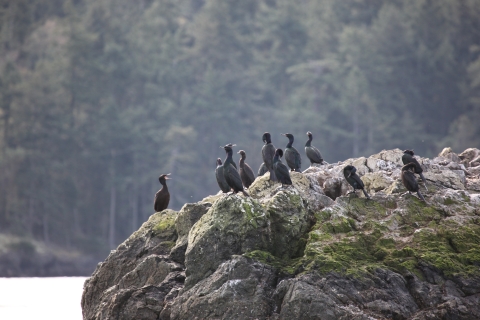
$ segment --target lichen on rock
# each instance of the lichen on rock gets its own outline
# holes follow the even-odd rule
[[[480,170],[474,165],[478,149],[468,149],[458,156],[447,148],[435,159],[417,157],[427,179],[428,191],[423,191],[426,203],[405,191],[400,179],[402,150],[382,150],[378,154],[337,163],[311,166],[303,173],[291,172],[293,186],[283,188],[269,180],[268,173],[256,179],[249,189],[250,197],[220,193],[193,204],[187,204],[178,212],[167,210],[155,214],[100,265],[85,285],[82,301],[84,319],[403,319],[480,319]],[[346,164],[355,164],[372,199],[367,199],[361,194],[346,195],[351,189],[344,180],[342,170]]]

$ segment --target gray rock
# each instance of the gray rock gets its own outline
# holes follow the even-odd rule
[[[171,256],[173,260],[180,263],[184,263],[185,257],[185,252],[187,248],[188,242],[188,234],[193,225],[206,213],[211,206],[211,203],[207,202],[206,203],[194,204],[185,204],[179,212],[175,221],[175,226],[178,237],[175,245],[171,251]]]
[[[434,159],[418,158],[429,181],[429,191],[425,192],[426,204],[405,193],[400,177],[402,150],[383,150],[367,158],[349,159],[341,163],[310,167],[303,173],[291,173],[293,187],[282,188],[268,180],[268,174],[257,178],[249,188],[250,198],[239,195],[213,195],[197,203],[185,205],[178,213],[170,210],[155,214],[136,232],[108,256],[85,283],[82,304],[84,319],[342,319],[480,319],[480,313],[480,230],[478,223],[480,196],[476,169],[454,161],[449,151]],[[350,188],[343,178],[342,169],[349,163],[361,168],[361,177],[372,196],[372,201],[357,195],[344,196]]]
[[[478,157],[480,156],[480,150],[476,148],[469,148],[467,149],[458,155],[464,165],[467,167],[471,166],[470,163],[472,161]]]

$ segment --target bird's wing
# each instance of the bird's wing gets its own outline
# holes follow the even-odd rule
[[[416,158],[412,157],[412,161],[411,162],[415,164],[415,173],[417,173],[418,174],[423,172],[423,170],[421,166],[417,160]]]
[[[258,174],[256,175],[261,176],[263,176],[267,171],[268,173],[268,169],[265,164],[266,163],[262,163],[260,167],[259,166]]]
[[[402,172],[402,181],[407,190],[412,191],[417,191],[418,189],[418,183],[416,179],[414,173],[409,170],[405,170],[403,171]]]
[[[291,181],[289,171],[287,167],[280,161],[275,163],[275,171],[278,178],[280,179],[281,176],[281,181],[283,181],[283,179],[288,179],[285,181],[289,181],[291,184]]]
[[[289,168],[290,167],[292,169],[296,168],[296,157],[295,152],[291,149],[293,148],[287,148],[284,153],[284,157],[286,162]]]
[[[224,167],[224,172],[226,180],[230,187],[231,187],[236,191],[243,190],[243,186],[242,181],[238,172],[233,166],[226,166],[228,167]]]
[[[253,182],[255,180],[255,176],[253,171],[250,166],[246,163],[244,165],[244,171],[246,175],[247,175],[251,182]]]
[[[274,148],[273,144],[266,144],[262,149],[262,154],[263,160],[268,169],[271,169],[273,165],[273,158],[275,155],[275,146]]]
[[[356,189],[362,189],[364,188],[364,184],[363,182],[357,174],[352,174],[351,177],[352,178],[354,179],[357,185]]]
[[[294,149],[295,161],[295,168],[301,168],[301,158],[300,153],[296,149],[292,147],[293,151]]]
[[[223,192],[227,192],[230,191],[230,187],[226,181],[225,178],[224,174],[223,165],[216,168],[216,179],[218,184],[220,188]]]
[[[321,163],[323,160],[319,151],[314,147],[305,147],[305,151],[307,156],[312,162],[317,163]]]

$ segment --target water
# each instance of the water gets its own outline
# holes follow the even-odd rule
[[[82,320],[81,304],[81,298],[85,277],[55,277],[53,278],[0,278],[0,319],[3,320],[63,320]]]

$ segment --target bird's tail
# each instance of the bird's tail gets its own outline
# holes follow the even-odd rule
[[[270,175],[270,180],[274,182],[278,181],[277,180],[277,178],[273,169],[271,169],[270,171],[269,169]]]
[[[421,173],[419,174],[424,183],[425,189],[428,191],[426,180],[423,174],[424,173]]]
[[[370,199],[370,197],[367,192],[363,189],[362,190],[366,198]]]
[[[421,198],[422,201],[426,202],[423,196],[420,192],[421,191],[417,191],[417,195]]]

